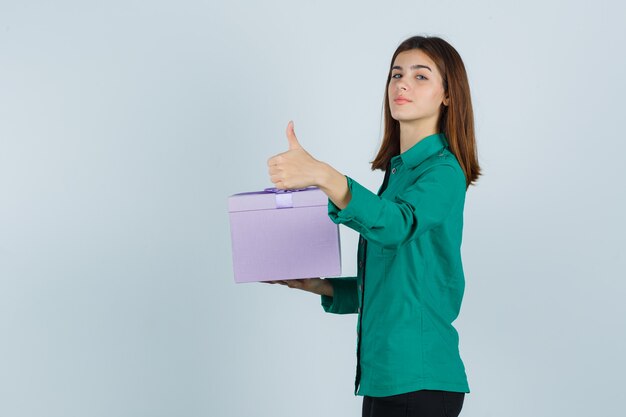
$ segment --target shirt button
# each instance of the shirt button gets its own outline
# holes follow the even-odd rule
[[[358,286],[359,291],[362,291],[362,286],[360,283]]]
[[[358,263],[358,265],[361,269],[363,266],[363,261],[360,260]]]
[[[396,168],[394,167],[391,172],[393,174],[397,173],[396,172]]]
[[[361,312],[361,308],[359,306],[357,309],[357,313],[360,313]]]

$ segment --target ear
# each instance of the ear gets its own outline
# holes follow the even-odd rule
[[[444,106],[448,106],[449,104],[449,97],[446,95],[443,100],[443,104]]]

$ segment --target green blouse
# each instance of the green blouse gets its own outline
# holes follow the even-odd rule
[[[461,246],[466,183],[464,174],[455,156],[450,152],[444,133],[437,133],[424,138],[402,154],[394,156],[387,167],[384,181],[377,195],[346,175],[347,183],[353,197],[342,211],[329,198],[328,215],[335,224],[343,224],[360,233],[357,257],[358,261],[357,276],[327,278],[333,286],[334,297],[322,296],[321,303],[326,312],[339,314],[358,313],[357,328],[357,365],[354,395],[388,396],[424,389],[469,392],[465,368],[460,356],[458,334],[452,323],[459,314],[465,285],[461,257]]]

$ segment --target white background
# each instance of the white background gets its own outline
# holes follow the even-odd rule
[[[312,154],[376,192],[384,176],[369,169],[380,142],[384,85],[392,53],[401,41],[415,34],[441,36],[457,48],[466,65],[472,90],[480,162],[485,175],[467,193],[463,246],[466,292],[457,327],[471,390],[466,396],[463,417],[622,415],[626,316],[625,251],[626,174],[624,166],[625,11],[618,1],[497,1],[300,2],[126,1],[89,2],[0,1],[0,416],[64,416],[359,416],[362,398],[353,396],[357,317],[324,314],[318,296],[281,286],[233,283],[227,196],[269,187],[266,159],[288,149],[284,129],[292,118],[301,144]],[[343,274],[355,275],[356,233],[342,226]]]

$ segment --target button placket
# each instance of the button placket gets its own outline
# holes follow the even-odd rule
[[[365,240],[361,235],[360,239],[361,247],[359,251],[359,259],[358,263],[359,267],[360,281],[358,282],[359,298],[359,305],[357,308],[358,317],[357,336],[357,360],[355,382],[355,394],[357,393],[360,385],[361,372],[360,359],[362,324],[362,315],[364,300],[364,294],[363,287],[364,289],[365,272],[363,266],[367,251],[367,246]]]

